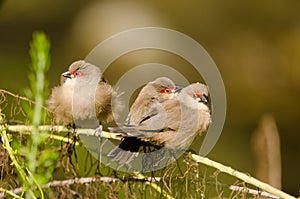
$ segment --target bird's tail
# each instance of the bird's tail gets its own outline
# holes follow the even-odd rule
[[[108,157],[112,158],[112,161],[114,161],[118,163],[120,167],[124,165],[126,165],[130,167],[131,165],[130,163],[137,157],[139,153],[138,152],[142,144],[140,140],[134,137],[125,137],[119,146],[118,146],[111,151],[109,152]]]

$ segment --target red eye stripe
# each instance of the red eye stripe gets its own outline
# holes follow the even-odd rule
[[[197,98],[201,98],[203,96],[201,94],[197,93],[195,94]]]
[[[194,98],[201,98],[202,96],[202,94],[191,92],[189,93],[188,94],[188,95]]]
[[[175,87],[173,85],[172,87],[168,87],[161,90],[160,92],[164,94],[171,94]]]
[[[76,70],[72,71],[69,73],[75,77],[80,76],[84,76],[85,74],[86,73]]]
[[[76,76],[77,71],[75,70],[76,71],[71,71],[70,74]]]

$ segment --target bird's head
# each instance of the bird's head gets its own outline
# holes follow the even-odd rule
[[[202,103],[207,104],[209,103],[209,97],[208,97],[209,95],[207,86],[203,84],[197,83],[193,83],[195,84],[191,84],[190,87],[191,88],[188,92],[188,95],[195,99],[198,103]]]
[[[207,104],[208,102],[208,94],[206,93],[198,93],[193,92],[189,93],[190,96],[194,98],[197,102]]]
[[[180,92],[181,88],[173,83],[173,81],[168,78],[164,77],[159,77],[161,78],[158,78],[152,82],[149,83],[154,87],[156,94],[157,92],[158,97],[160,100],[161,101],[172,98]]]
[[[179,97],[184,104],[187,104],[191,106],[196,106],[201,108],[210,109],[210,102],[208,88],[206,85],[199,83],[194,83],[182,89],[181,93]]]
[[[101,74],[101,72],[99,68],[91,64],[84,61],[84,60],[81,60],[73,62],[70,66],[69,69],[69,70],[63,73],[62,74],[63,77],[67,78],[71,78],[71,79],[83,77],[88,76],[100,76]]]

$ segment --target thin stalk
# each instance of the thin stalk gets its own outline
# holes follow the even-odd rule
[[[20,196],[15,194],[15,193],[12,192],[8,190],[4,189],[0,187],[0,192],[2,192],[11,196],[18,199],[22,199],[24,198]]]

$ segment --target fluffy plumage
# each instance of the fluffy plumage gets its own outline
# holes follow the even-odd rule
[[[132,126],[125,126],[121,128],[127,136],[139,138],[140,140],[151,143],[155,145],[177,150],[180,149],[185,149],[189,146],[196,135],[200,135],[206,132],[211,122],[211,117],[208,102],[208,89],[204,84],[196,83],[183,88],[176,98],[168,99],[150,108],[148,118],[138,125]]]
[[[124,132],[118,128],[110,128],[111,132],[126,133],[126,129],[123,128],[126,128],[136,131],[136,127],[142,127],[149,130],[160,129],[163,125],[164,120],[153,121],[149,122],[153,115],[157,112],[160,107],[160,103],[172,99],[179,90],[179,88],[173,82],[173,81],[166,77],[160,77],[153,81],[148,83],[143,87],[135,101],[131,107],[127,118],[125,123],[122,129],[125,130]],[[122,164],[126,164],[130,162],[137,154],[139,147],[143,144],[140,139],[136,139],[135,136],[126,135],[124,139],[121,144],[109,153],[108,156],[114,158],[112,159]]]
[[[62,74],[61,85],[53,88],[51,95],[47,101],[48,107],[54,113],[57,123],[68,124],[74,123],[74,119],[77,120],[89,119],[96,117],[100,121],[108,122],[113,120],[112,111],[112,98],[117,96],[116,92],[108,83],[103,80],[102,73],[98,67],[86,62],[83,59],[72,63],[70,66],[68,71]],[[116,102],[116,108],[122,107],[120,103]]]

